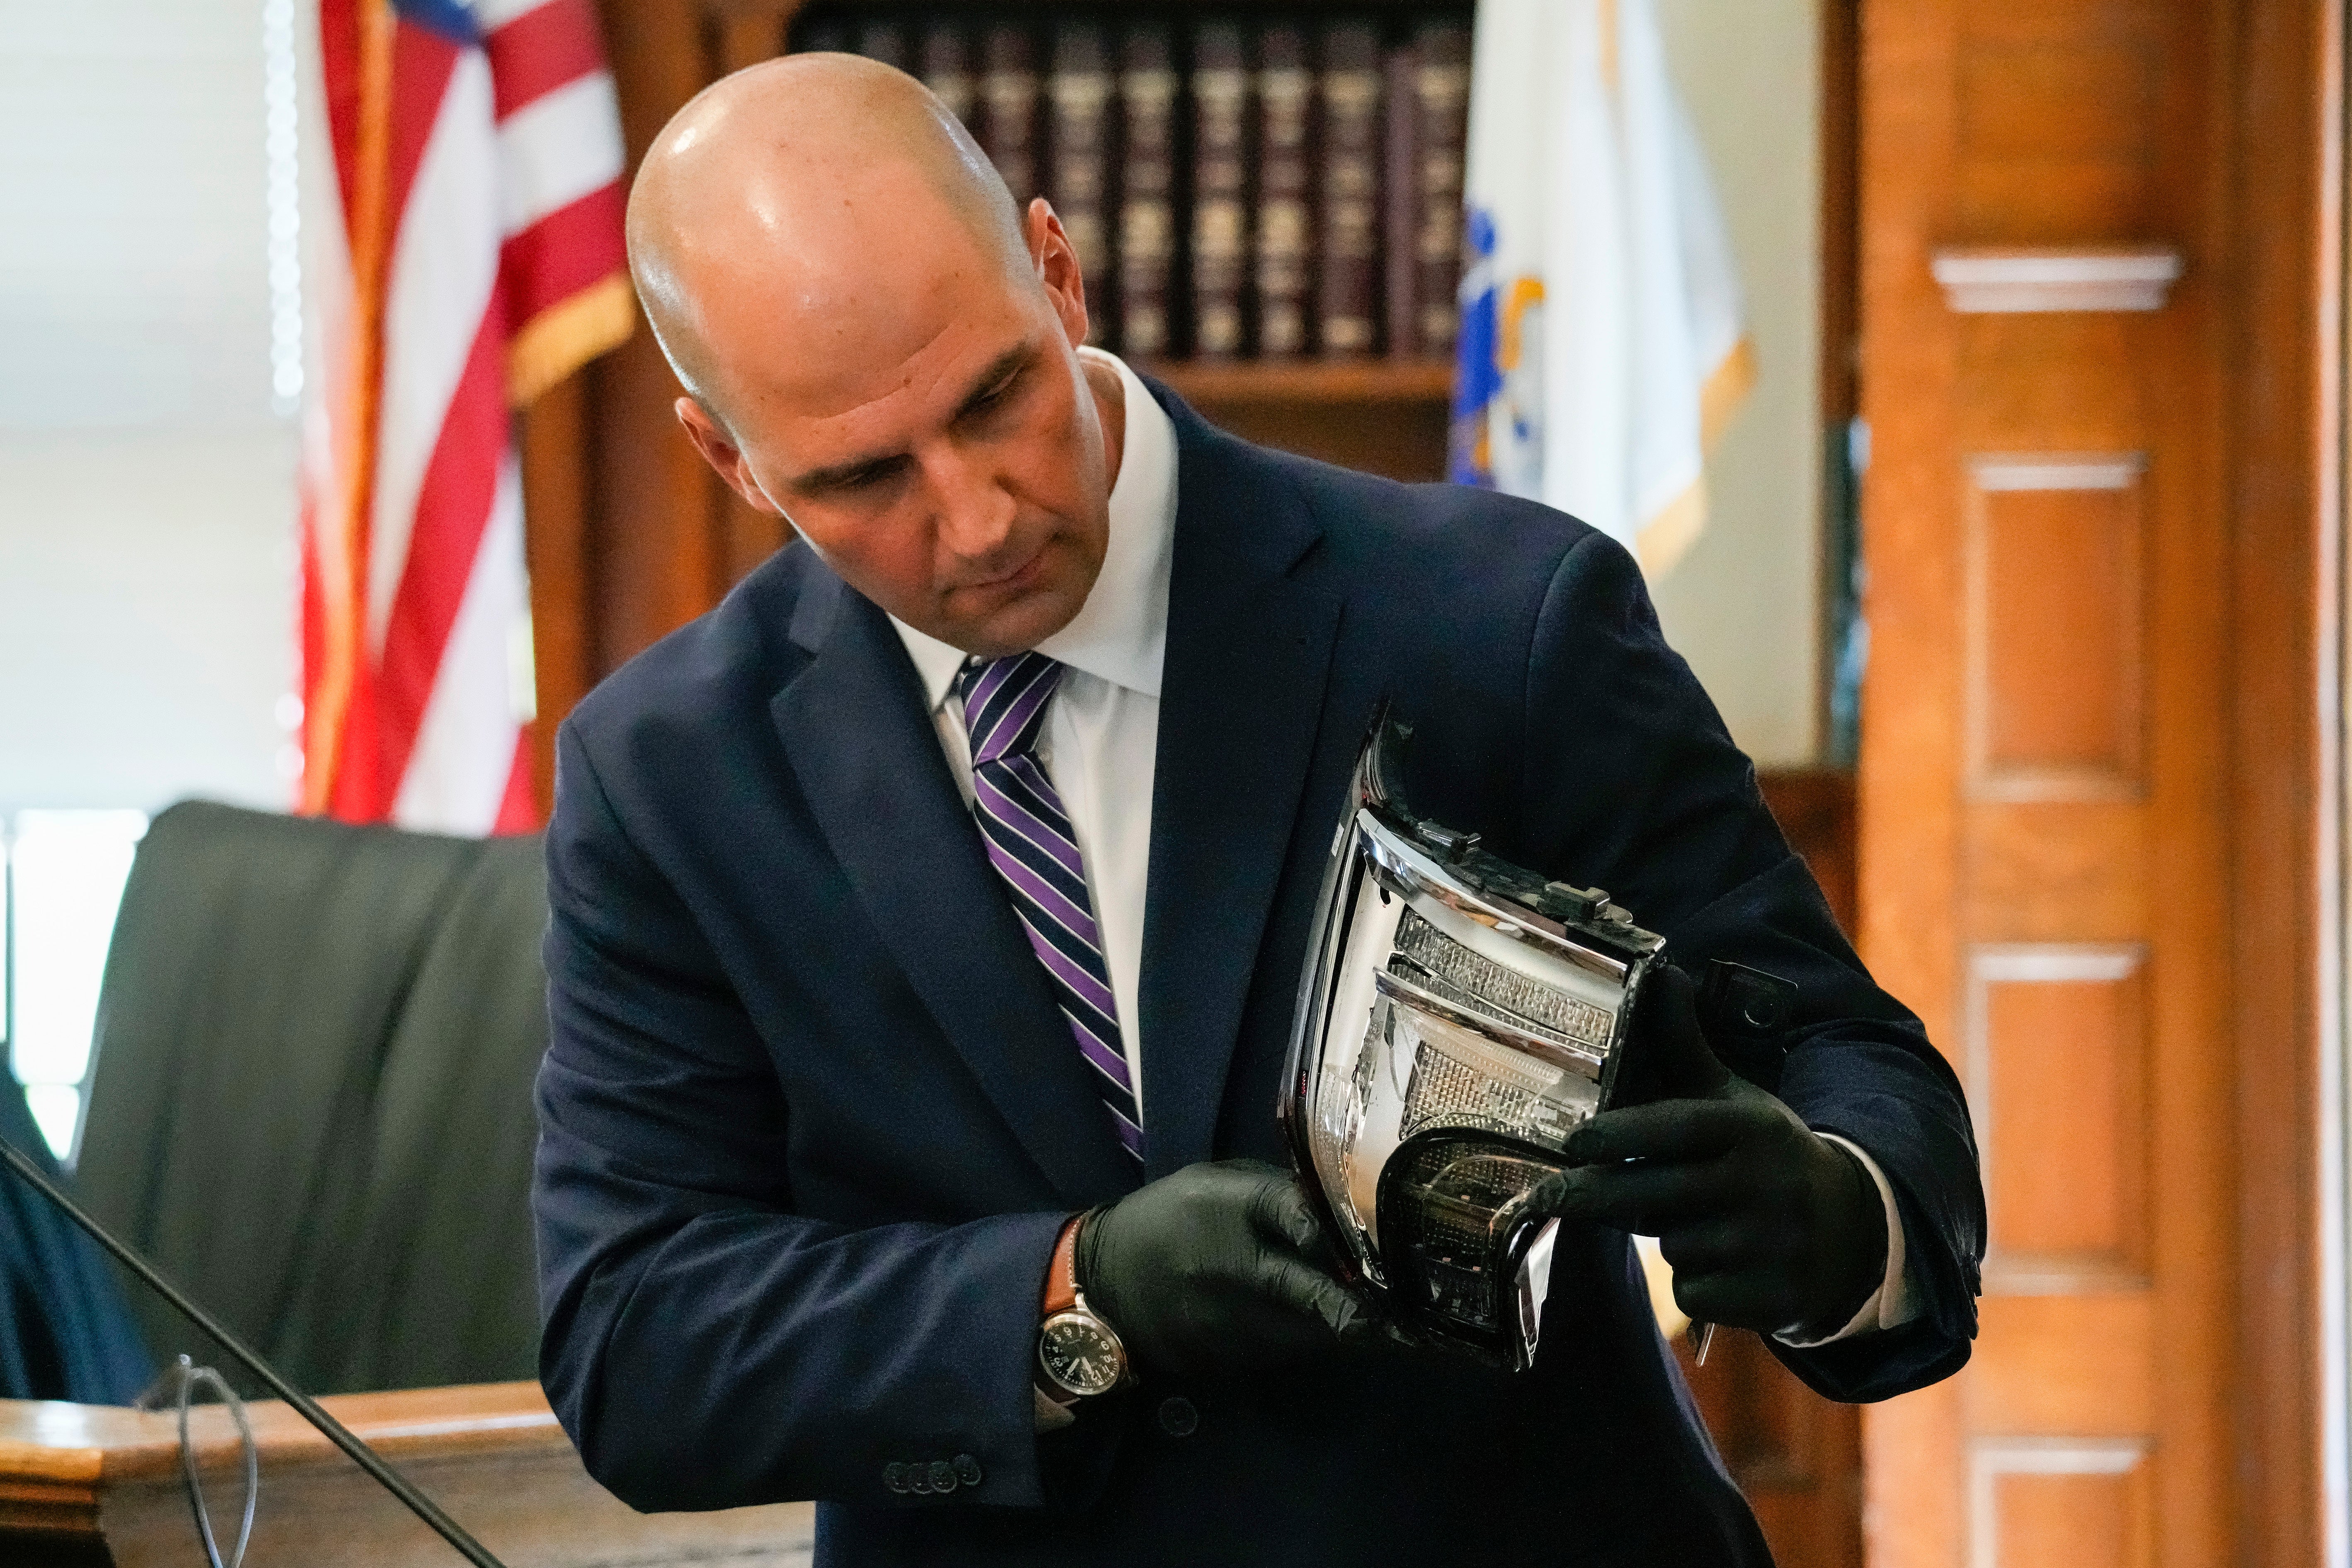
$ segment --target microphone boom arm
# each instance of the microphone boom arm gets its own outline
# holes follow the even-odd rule
[[[499,1559],[313,1399],[300,1392],[256,1352],[180,1291],[152,1265],[89,1215],[26,1154],[0,1137],[0,1159],[177,1310],[221,1345],[260,1381],[478,1568],[505,1568]]]

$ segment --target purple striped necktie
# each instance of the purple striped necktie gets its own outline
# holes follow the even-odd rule
[[[1003,879],[1124,1147],[1140,1162],[1145,1142],[1097,921],[1091,909],[1081,853],[1064,805],[1036,755],[1063,666],[1034,651],[992,660],[972,659],[958,678],[971,752],[976,814],[992,863]]]

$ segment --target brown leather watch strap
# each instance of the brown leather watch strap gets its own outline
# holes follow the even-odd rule
[[[1073,1215],[1062,1227],[1050,1260],[1044,1290],[1043,1308],[1046,1316],[1073,1309],[1076,1303],[1077,1289],[1075,1256],[1076,1238],[1084,1215]]]

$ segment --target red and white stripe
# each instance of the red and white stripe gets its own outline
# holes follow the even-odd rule
[[[525,726],[531,710],[522,500],[509,409],[627,330],[620,287],[623,153],[612,80],[604,67],[589,0],[482,0],[471,7],[480,42],[461,41],[403,15],[393,23],[381,158],[387,242],[380,274],[381,355],[372,399],[353,392],[368,301],[355,298],[352,250],[367,226],[350,209],[364,189],[365,17],[358,7],[383,0],[321,0],[321,58],[344,211],[312,268],[326,327],[306,432],[304,542],[308,805],[342,818],[466,834],[525,830],[537,824]],[[373,472],[362,527],[337,510],[351,474]],[[334,638],[349,639],[348,674],[338,687]]]

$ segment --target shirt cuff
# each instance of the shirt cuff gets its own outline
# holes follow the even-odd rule
[[[1054,1402],[1043,1390],[1033,1386],[1034,1412],[1034,1431],[1040,1436],[1073,1425],[1076,1418],[1071,1406]]]
[[[1773,1336],[1782,1343],[1795,1349],[1819,1348],[1860,1334],[1895,1328],[1920,1315],[1906,1274],[1906,1249],[1902,1218],[1889,1182],[1872,1155],[1846,1138],[1821,1131],[1818,1135],[1851,1152],[1867,1172],[1884,1204],[1887,1241],[1886,1270],[1878,1287],[1843,1327],[1822,1339],[1801,1340],[1783,1333]]]

